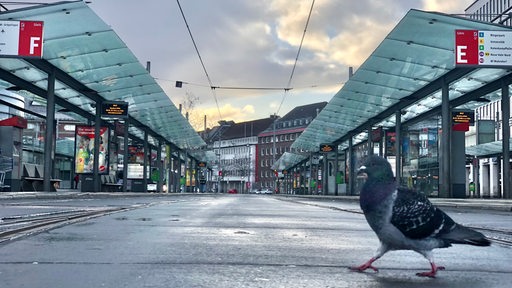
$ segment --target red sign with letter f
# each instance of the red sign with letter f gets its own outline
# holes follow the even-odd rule
[[[18,55],[24,57],[42,57],[43,49],[43,21],[20,21],[19,48]]]

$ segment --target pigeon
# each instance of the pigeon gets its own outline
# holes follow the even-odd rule
[[[449,247],[453,244],[466,244],[478,246],[488,246],[492,243],[481,233],[454,222],[448,215],[432,204],[424,194],[404,187],[399,187],[395,181],[391,167],[387,160],[379,156],[371,155],[364,161],[364,165],[358,170],[358,175],[366,175],[366,180],[360,193],[360,206],[369,225],[376,234],[380,241],[380,246],[372,258],[362,265],[350,268],[351,270],[360,272],[370,269],[378,271],[372,264],[387,252],[395,250],[412,250],[422,255],[430,262],[431,270],[426,272],[417,273],[418,276],[435,278],[437,271],[446,269],[441,266],[435,266],[432,249]]]

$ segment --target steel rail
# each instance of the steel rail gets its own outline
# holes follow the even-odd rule
[[[134,207],[118,207],[114,208],[87,210],[60,211],[52,213],[44,213],[29,215],[14,216],[1,218],[0,227],[0,240],[0,244],[17,239],[67,225],[106,215],[113,213],[125,211],[136,208]]]

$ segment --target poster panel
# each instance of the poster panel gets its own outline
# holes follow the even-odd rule
[[[144,149],[143,145],[128,145],[128,151],[127,170],[127,179],[143,179],[144,155]]]
[[[93,173],[94,165],[94,154],[95,130],[95,126],[76,126],[75,131],[75,174],[89,173]],[[108,174],[108,156],[109,132],[108,127],[100,127],[100,136],[99,158],[97,167],[100,174]]]

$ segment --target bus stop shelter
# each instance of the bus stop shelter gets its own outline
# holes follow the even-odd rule
[[[0,59],[0,88],[30,93],[43,99],[47,103],[46,123],[55,123],[55,111],[64,111],[85,123],[94,123],[95,131],[99,132],[103,122],[101,107],[105,102],[126,103],[128,110],[125,120],[125,154],[128,137],[142,142],[147,152],[149,146],[158,147],[158,158],[163,150],[162,145],[169,145],[173,152],[180,151],[189,157],[206,157],[204,152],[195,153],[206,144],[185,118],[150,74],[148,67],[144,67],[111,27],[92,11],[85,1],[67,1],[57,3],[1,12],[0,21],[42,21],[44,28],[43,50],[42,57],[22,57],[14,55],[3,55]],[[44,175],[50,175],[52,170],[52,159],[54,152],[54,139],[46,136],[45,147]],[[97,164],[94,169],[95,189],[100,190]],[[55,135],[55,125],[46,125],[46,135]],[[45,191],[49,191],[50,184],[49,177],[45,177]],[[95,150],[94,157],[98,157],[99,152]],[[207,159],[194,159],[198,161],[207,161]],[[95,149],[101,146],[96,142]],[[94,139],[99,142],[99,136]]]
[[[284,154],[275,165],[274,169],[291,169],[308,160],[303,157],[296,157],[293,153],[306,156],[319,152],[321,144],[331,144],[350,155],[354,146],[364,142],[368,143],[368,154],[373,153],[371,137],[374,130],[379,128],[396,130],[396,143],[401,143],[401,127],[415,123],[434,115],[441,115],[441,122],[439,173],[442,177],[440,185],[441,196],[453,196],[453,182],[460,170],[464,171],[464,151],[461,159],[457,157],[463,149],[451,147],[457,140],[452,131],[452,121],[451,112],[455,109],[472,110],[484,103],[501,100],[502,126],[503,135],[499,145],[499,153],[503,158],[503,179],[510,179],[510,153],[509,149],[510,133],[509,119],[510,115],[509,88],[512,79],[510,63],[501,66],[479,65],[455,66],[455,30],[494,31],[510,32],[512,28],[504,26],[441,13],[410,10],[334,96],[326,106],[292,145],[292,153]],[[354,157],[348,156],[350,187],[354,188],[355,170]],[[510,181],[503,181],[504,198],[510,198]],[[400,179],[401,161],[396,161],[396,176]],[[401,159],[403,151],[397,150],[397,159]]]

